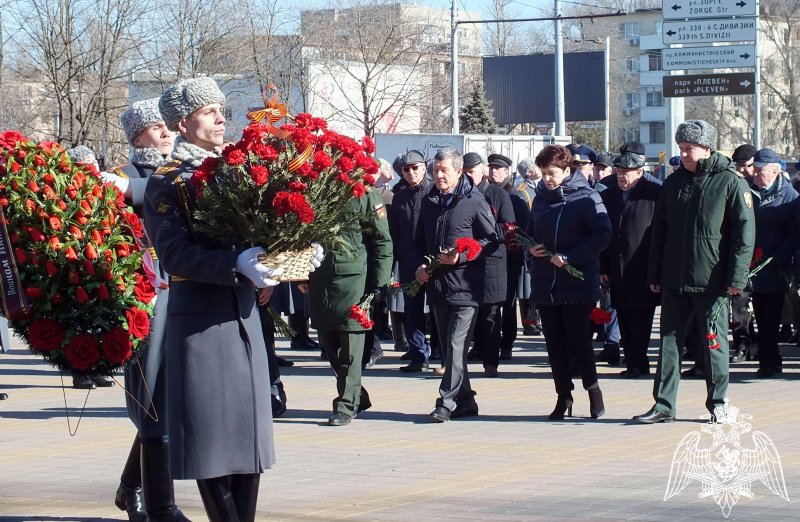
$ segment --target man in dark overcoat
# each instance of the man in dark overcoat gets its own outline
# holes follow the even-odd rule
[[[498,241],[487,245],[484,254],[485,267],[483,301],[479,308],[474,333],[474,351],[483,362],[485,377],[497,378],[502,338],[502,325],[501,306],[506,304],[508,292],[507,261],[508,254],[505,243]],[[463,155],[464,173],[471,178],[476,187],[486,198],[496,222],[496,234],[498,238],[504,237],[502,227],[504,223],[516,223],[510,196],[501,186],[489,183],[483,159],[479,154],[471,152]],[[504,313],[517,313],[513,309],[506,307]]]
[[[660,297],[650,290],[647,275],[652,220],[662,183],[643,172],[644,162],[639,154],[627,153],[613,159],[613,165],[616,170],[616,183],[600,193],[612,225],[612,235],[609,245],[600,257],[601,282],[609,283],[611,294],[611,303],[617,312],[626,365],[622,375],[628,378],[634,378],[651,373],[647,353],[655,310]]]
[[[362,302],[366,296],[379,294],[390,281],[392,264],[392,245],[384,202],[376,190],[369,190],[365,195],[350,202],[350,214],[355,216],[340,233],[340,237],[348,247],[330,250],[319,268],[311,275],[309,283],[311,318],[312,325],[318,332],[321,347],[326,353],[336,377],[337,395],[333,402],[333,411],[328,420],[328,425],[339,426],[349,424],[358,413],[371,407],[369,395],[362,385],[362,362],[367,328],[349,316],[351,307]]]

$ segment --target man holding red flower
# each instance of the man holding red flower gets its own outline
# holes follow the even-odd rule
[[[462,173],[463,159],[459,152],[449,147],[438,151],[434,158],[434,186],[422,200],[420,220],[423,224],[414,246],[420,253],[420,258],[427,254],[439,267],[434,271],[429,270],[430,263],[421,265],[416,272],[416,278],[427,285],[427,295],[436,321],[445,364],[445,372],[439,388],[440,396],[430,417],[433,422],[445,422],[451,419],[478,415],[478,407],[471,389],[467,367],[467,348],[484,294],[484,260],[480,255],[482,247],[498,241],[495,229],[496,223],[485,197],[478,191],[470,178]]]
[[[169,162],[150,177],[145,194],[145,225],[163,267],[171,275],[166,346],[167,354],[170,452],[172,471],[176,479],[196,479],[205,508],[211,520],[254,521],[260,474],[274,463],[268,363],[260,317],[257,311],[255,289],[275,285],[277,274],[260,263],[257,256],[265,252],[260,246],[247,249],[213,240],[196,230],[192,212],[195,191],[190,185],[192,176],[206,158],[216,158],[225,134],[225,119],[222,113],[225,96],[212,78],[185,79],[166,90],[160,99],[159,108],[168,128],[180,132]]]

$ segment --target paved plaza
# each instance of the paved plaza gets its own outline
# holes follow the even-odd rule
[[[705,389],[703,380],[684,380],[679,393],[678,422],[664,425],[631,425],[627,420],[651,407],[652,379],[627,380],[617,375],[622,368],[599,364],[600,382],[606,401],[606,415],[597,421],[589,418],[587,393],[575,390],[575,417],[554,424],[546,420],[556,400],[541,337],[521,337],[516,344],[513,360],[500,367],[500,379],[483,379],[480,364],[470,364],[481,416],[432,425],[427,418],[437,396],[438,378],[431,372],[409,376],[398,371],[400,354],[385,343],[386,356],[363,377],[375,406],[345,427],[326,426],[334,390],[334,375],[316,352],[289,350],[287,342],[278,342],[279,353],[296,363],[283,371],[290,411],[274,423],[278,464],[262,476],[257,520],[525,521],[530,520],[725,520],[713,497],[699,498],[701,486],[695,481],[669,500],[663,501],[675,449],[685,434],[701,430]],[[124,391],[118,386],[88,392],[72,389],[70,378],[63,378],[16,341],[7,354],[0,354],[0,387],[10,398],[0,402],[0,521],[86,521],[127,520],[112,503],[134,431],[124,409]],[[799,520],[800,508],[800,348],[784,344],[784,374],[775,380],[756,380],[756,362],[733,365],[730,401],[751,417],[752,430],[768,434],[780,454],[790,503],[771,493],[758,479],[752,483],[753,498],[740,498],[728,519],[755,521]],[[175,482],[177,503],[192,521],[207,520],[194,481]],[[753,448],[750,433],[741,436],[742,447]],[[711,447],[711,438],[705,434],[701,447]]]

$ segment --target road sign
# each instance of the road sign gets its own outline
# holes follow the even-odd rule
[[[663,76],[663,97],[687,97],[708,96],[741,95],[755,94],[755,72],[746,72],[744,73],[710,74]]]
[[[731,68],[753,67],[755,63],[755,44],[746,44],[744,45],[733,45],[700,47],[666,48],[662,50],[662,64],[663,70],[685,70]]]
[[[757,4],[756,0],[662,0],[662,13],[664,19],[689,19],[723,17],[738,16],[755,16]]]
[[[744,18],[740,19],[714,19],[683,21],[663,22],[662,40],[664,44],[696,44],[705,43],[728,42],[755,41],[757,28],[756,19]]]

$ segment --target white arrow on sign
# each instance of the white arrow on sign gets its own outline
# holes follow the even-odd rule
[[[726,42],[735,42],[756,41],[756,19],[743,18],[741,19],[715,19],[680,21],[664,21],[662,28],[662,40],[664,44],[692,44]]]
[[[757,4],[756,0],[662,0],[662,14],[664,19],[693,19],[738,16],[754,16],[758,13],[756,12]]]
[[[666,48],[662,50],[662,66],[664,70],[687,70],[732,68],[753,67],[755,63],[755,44],[744,44],[742,45],[727,45],[698,47]]]
[[[747,80],[743,80],[745,81],[742,81],[738,84],[745,88],[752,84]]]

